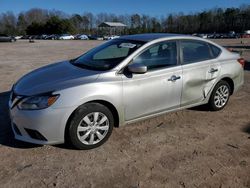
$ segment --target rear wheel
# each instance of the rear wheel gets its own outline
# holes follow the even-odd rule
[[[216,86],[215,86],[213,91],[210,97],[209,103],[208,104],[211,110],[216,111],[222,110],[227,104],[229,100],[231,91],[230,85],[226,81],[222,80],[219,82],[218,82]]]
[[[97,103],[89,103],[82,106],[76,111],[71,119],[69,126],[68,133],[68,139],[74,147],[78,148],[79,149],[90,149],[95,148],[101,145],[107,141],[110,136],[111,135],[114,124],[114,119],[112,114],[108,108],[101,104]]]

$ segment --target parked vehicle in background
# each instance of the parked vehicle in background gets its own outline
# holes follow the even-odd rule
[[[74,36],[69,34],[64,34],[59,36],[59,40],[73,40],[74,38]]]
[[[0,34],[0,42],[15,42],[16,41],[15,37],[6,35],[4,34]]]
[[[30,35],[25,35],[20,38],[22,39],[28,39],[32,36]]]
[[[59,39],[60,36],[55,34],[51,34],[53,35],[46,35],[48,36],[44,39],[47,40],[55,40]]]
[[[211,38],[218,39],[223,38],[223,34],[218,33],[214,33],[214,34],[209,37]]]
[[[103,36],[97,35],[88,35],[89,40],[103,40]]]
[[[106,40],[110,40],[115,39],[121,37],[116,35],[112,35],[110,36],[104,36],[103,39]]]
[[[228,39],[239,38],[241,37],[240,34],[235,33],[234,31],[230,31],[229,33],[217,33],[209,34],[208,33],[207,38],[214,39]]]
[[[32,36],[32,39],[41,40],[45,39],[47,35],[36,35]]]
[[[14,38],[17,40],[21,39],[23,37],[21,36],[15,36]]]
[[[83,34],[79,34],[75,36],[74,39],[79,40],[88,40],[89,39],[87,35]]]
[[[204,38],[208,38],[208,35],[207,34],[203,34],[199,33],[198,34],[196,33],[192,35],[197,37]]]
[[[243,33],[247,34],[250,34],[250,30],[247,30]]]
[[[243,35],[242,33],[242,38],[250,38],[250,30],[246,30],[244,33]]]
[[[16,139],[39,144],[55,144],[69,142],[79,149],[90,149],[102,145],[111,135],[113,128],[169,112],[206,104],[213,111],[222,110],[227,104],[231,95],[237,91],[244,83],[244,73],[243,69],[245,61],[238,54],[233,53],[211,41],[191,36],[170,34],[139,34],[122,37],[108,41],[75,59],[58,63],[41,68],[26,75],[13,86],[9,103],[12,126]]]
[[[208,38],[208,35],[206,34],[200,34],[197,36],[205,39]]]

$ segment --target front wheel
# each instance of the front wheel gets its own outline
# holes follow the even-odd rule
[[[114,123],[114,119],[112,114],[110,110],[105,106],[101,104],[97,103],[89,103],[80,107],[76,111],[71,119],[68,129],[68,138],[65,138],[70,141],[72,145],[78,149],[92,149],[97,147],[103,144],[107,141],[111,134],[113,129]]]
[[[222,80],[219,82],[218,82],[216,86],[215,86],[213,91],[210,97],[209,103],[208,104],[211,110],[216,111],[222,110],[227,104],[229,100],[231,91],[230,85],[226,81]]]

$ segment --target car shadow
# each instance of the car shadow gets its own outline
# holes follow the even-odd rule
[[[14,135],[11,128],[11,122],[9,117],[8,106],[8,102],[10,94],[10,90],[6,92],[0,93],[0,145],[2,145],[15,148],[26,149],[31,148],[40,147],[42,146],[38,145],[22,142],[17,140],[15,140]]]
[[[61,144],[53,145],[53,147],[54,147],[62,149],[71,150],[80,150],[75,148],[70,144],[68,143],[65,143]]]
[[[247,124],[247,125],[242,128],[242,131],[246,133],[250,134],[250,123]],[[249,138],[250,138],[250,137],[249,136]]]
[[[197,111],[210,111],[208,105],[199,105],[201,106],[197,106],[190,108],[188,108],[188,110]]]

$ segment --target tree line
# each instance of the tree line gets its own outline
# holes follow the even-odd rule
[[[90,12],[85,12],[82,14],[77,14],[69,15],[61,11],[53,10],[49,10],[34,8],[16,15],[12,12],[8,11],[0,14],[0,33],[11,35],[27,35],[54,34],[70,33],[73,34],[81,33],[90,34],[103,34],[104,31],[98,27],[99,24],[106,21],[113,22],[122,22],[128,26],[123,30],[121,34],[129,34],[142,33],[157,32],[180,33],[192,34],[193,33],[226,33],[230,31],[234,31],[240,33],[250,29],[250,5],[243,5],[237,8],[230,8],[224,9],[220,8],[216,8],[195,13],[185,14],[181,13],[175,14],[169,14],[165,16],[156,17],[145,14],[126,14],[120,15],[104,13],[100,13],[95,15]]]

